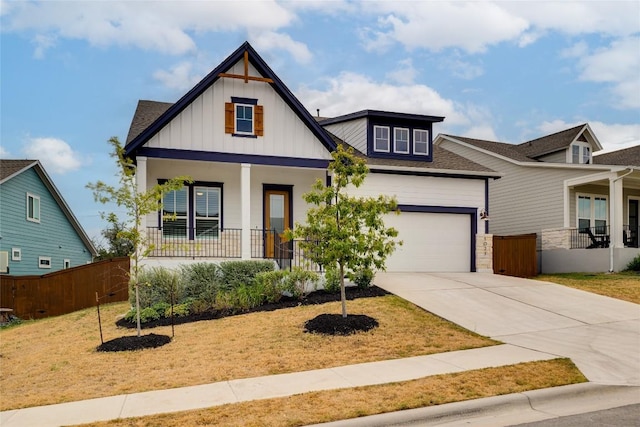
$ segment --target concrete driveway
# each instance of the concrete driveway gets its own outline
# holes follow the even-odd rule
[[[610,385],[629,385],[640,386],[640,305],[597,295],[546,282],[482,273],[377,273],[375,284],[437,315],[473,331],[509,344],[570,358],[591,382]]]

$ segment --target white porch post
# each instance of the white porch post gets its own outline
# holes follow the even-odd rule
[[[136,157],[136,170],[135,174],[137,189],[138,193],[143,193],[147,191],[147,157]],[[146,222],[147,219],[146,216],[141,218],[140,228],[141,228],[140,232],[146,232],[147,225]]]
[[[615,173],[614,176],[610,178],[610,204],[609,208],[610,212],[610,243],[611,247],[619,248],[624,246],[622,238],[623,234],[623,180],[618,178]]]
[[[241,256],[243,260],[251,259],[251,232],[250,228],[251,224],[251,208],[250,210],[251,188],[250,184],[251,178],[251,164],[241,163],[241,226],[242,230],[241,245]]]

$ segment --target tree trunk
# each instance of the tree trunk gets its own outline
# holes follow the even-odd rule
[[[345,318],[347,317],[346,302],[346,293],[344,279],[344,267],[341,263],[340,266],[340,273],[341,293],[342,313],[342,317]]]
[[[139,285],[136,281],[135,285],[136,303],[136,311],[137,331],[137,337],[140,337],[141,333],[140,309],[139,296]]]

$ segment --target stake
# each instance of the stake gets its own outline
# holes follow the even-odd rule
[[[103,335],[101,323],[101,317],[100,313],[99,300],[98,293],[96,290],[96,294],[97,312],[98,316],[99,328],[100,334],[101,344],[104,344],[103,337]]]

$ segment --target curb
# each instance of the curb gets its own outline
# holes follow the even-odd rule
[[[577,384],[491,397],[407,410],[321,424],[316,424],[309,427],[383,427],[415,423],[420,426],[479,425],[505,426],[528,422],[538,421],[640,403],[640,387],[632,386],[612,386],[589,383]]]

